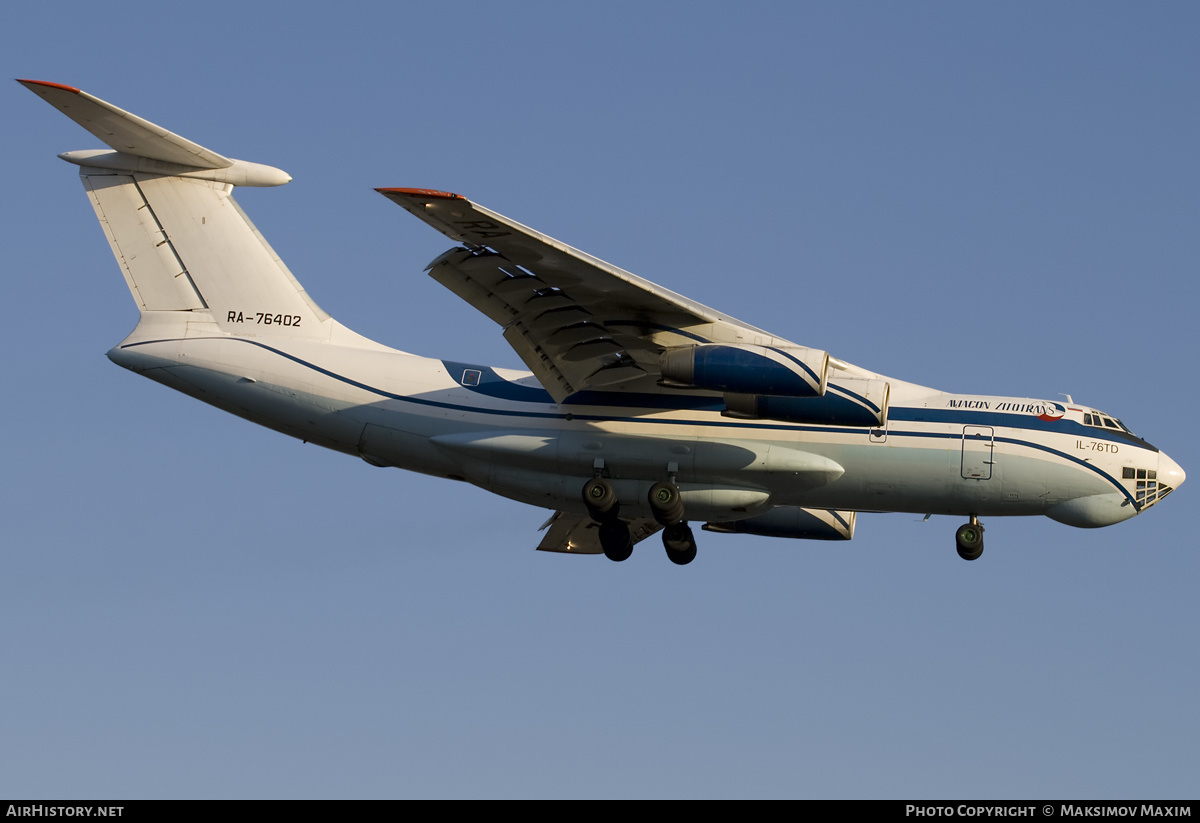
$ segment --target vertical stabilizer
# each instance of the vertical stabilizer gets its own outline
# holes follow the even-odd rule
[[[84,167],[80,175],[136,302],[143,311],[209,311],[221,331],[251,335],[321,337],[328,315],[316,306],[231,196],[232,185],[170,176],[113,173]]]
[[[311,299],[230,195],[235,185],[279,185],[292,179],[280,170],[223,156],[70,86],[22,79],[21,83],[108,144],[113,151],[66,152],[59,157],[79,166],[81,178],[137,306],[144,313],[186,313],[187,327],[205,327],[243,336],[328,339],[336,324]]]

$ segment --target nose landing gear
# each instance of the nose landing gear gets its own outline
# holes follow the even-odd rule
[[[956,531],[956,546],[959,556],[965,560],[972,561],[980,557],[984,548],[983,536],[984,527],[980,524],[977,515],[971,515],[969,523],[963,525]]]

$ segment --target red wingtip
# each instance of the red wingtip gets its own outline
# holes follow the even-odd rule
[[[80,89],[63,84],[46,81],[42,81],[27,79],[17,79],[17,82],[27,85],[36,85],[59,89],[78,94],[82,93]]]
[[[377,188],[376,191],[383,194],[394,193],[428,198],[455,199],[466,200],[467,198],[457,194],[443,191],[417,188],[406,188],[392,187],[390,188]]]

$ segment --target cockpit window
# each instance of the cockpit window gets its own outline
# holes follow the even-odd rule
[[[1084,412],[1083,419],[1085,425],[1086,425],[1126,432],[1126,433],[1133,434],[1121,421],[1095,411]]]

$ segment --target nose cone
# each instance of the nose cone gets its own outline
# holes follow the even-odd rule
[[[1159,452],[1159,458],[1158,479],[1159,483],[1167,486],[1173,489],[1177,488],[1186,480],[1186,475],[1183,469],[1173,460],[1164,453]]]

